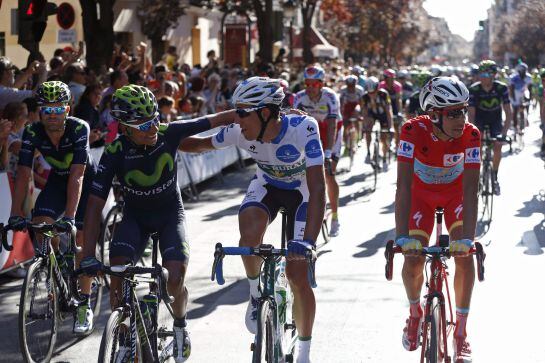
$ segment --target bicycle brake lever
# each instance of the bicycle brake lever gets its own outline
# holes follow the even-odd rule
[[[1,239],[2,237],[1,245],[0,247],[2,247],[7,251],[12,251],[13,247],[13,245],[9,245],[7,239],[7,231],[11,230],[12,229],[8,226],[4,227],[4,226],[0,224],[0,230],[2,230],[2,234]],[[0,249],[1,252],[1,248]]]
[[[309,283],[312,288],[316,288],[317,287],[315,275],[315,263],[317,258],[316,255],[315,251],[308,251],[306,255],[308,264],[308,277]]]

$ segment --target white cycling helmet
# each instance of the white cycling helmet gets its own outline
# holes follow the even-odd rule
[[[344,80],[346,84],[357,84],[358,80],[358,77],[354,75],[347,75]]]
[[[371,76],[372,77],[368,77],[365,84],[367,92],[374,92],[378,89],[379,83],[379,81],[377,77]]]
[[[524,63],[519,63],[518,65],[517,63],[516,70],[518,72],[527,72],[528,70],[528,66]]]
[[[235,90],[232,97],[232,103],[235,105],[240,104],[257,107],[257,106],[274,105],[280,106],[285,96],[280,80],[264,77],[259,77],[250,77],[239,84]]]
[[[323,68],[321,66],[317,65],[307,67],[304,71],[304,79],[313,79],[317,80],[324,81],[325,76],[325,72]]]
[[[425,111],[437,108],[443,108],[451,106],[462,105],[467,104],[469,99],[469,92],[466,86],[459,80],[453,77],[433,77],[422,89],[419,98],[421,108]]]

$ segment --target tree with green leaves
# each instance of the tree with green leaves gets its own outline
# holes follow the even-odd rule
[[[138,16],[141,22],[142,32],[151,40],[152,48],[152,59],[154,63],[160,60],[165,50],[165,44],[163,39],[169,28],[176,27],[181,16],[185,14],[185,10],[187,6],[184,2],[177,0],[142,0],[138,8]]]

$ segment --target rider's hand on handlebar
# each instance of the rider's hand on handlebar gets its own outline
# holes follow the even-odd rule
[[[75,219],[70,217],[63,216],[54,223],[54,227],[59,231],[66,231],[66,232],[70,231],[74,228],[75,224]]]
[[[25,218],[22,217],[17,215],[14,215],[9,217],[8,223],[11,228],[15,231],[21,231],[25,229],[26,227],[26,222]]]
[[[413,255],[417,256],[421,255],[423,247],[421,242],[417,239],[407,236],[398,236],[395,241],[396,245],[397,245],[402,249],[402,253],[409,256]]]
[[[470,239],[459,239],[461,240],[456,240],[450,241],[449,251],[452,256],[460,256],[460,257],[468,255],[469,251],[473,246],[473,241]]]
[[[299,240],[295,239],[288,242],[287,246],[288,252],[288,260],[306,260],[306,255],[308,251],[312,251],[315,246],[315,242],[309,239]]]
[[[83,259],[80,263],[79,267],[82,273],[86,275],[92,276],[96,276],[100,270],[101,270],[102,266],[101,262],[97,260],[94,256],[88,256]]]

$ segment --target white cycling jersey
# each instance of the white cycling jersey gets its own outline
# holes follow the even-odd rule
[[[335,91],[327,87],[323,87],[321,90],[321,98],[316,102],[312,101],[305,90],[299,91],[295,96],[293,107],[305,111],[311,116],[315,118],[318,122],[322,122],[329,118],[333,118],[339,121],[342,121],[342,117],[340,111],[340,104],[339,97]]]
[[[304,115],[289,114],[281,116],[282,126],[279,135],[269,143],[262,143],[255,140],[247,140],[242,133],[239,124],[232,124],[222,128],[220,132],[212,136],[212,144],[214,148],[219,149],[234,145],[238,146],[250,153],[252,157],[256,162],[258,167],[256,177],[266,183],[281,189],[296,189],[300,187],[306,188],[306,168],[324,164],[324,157],[319,137],[318,125],[315,119]]]
[[[341,104],[352,103],[359,103],[364,95],[365,93],[364,89],[360,86],[356,84],[355,89],[355,90],[351,92],[348,88],[347,86],[343,86],[340,91],[340,102]]]

